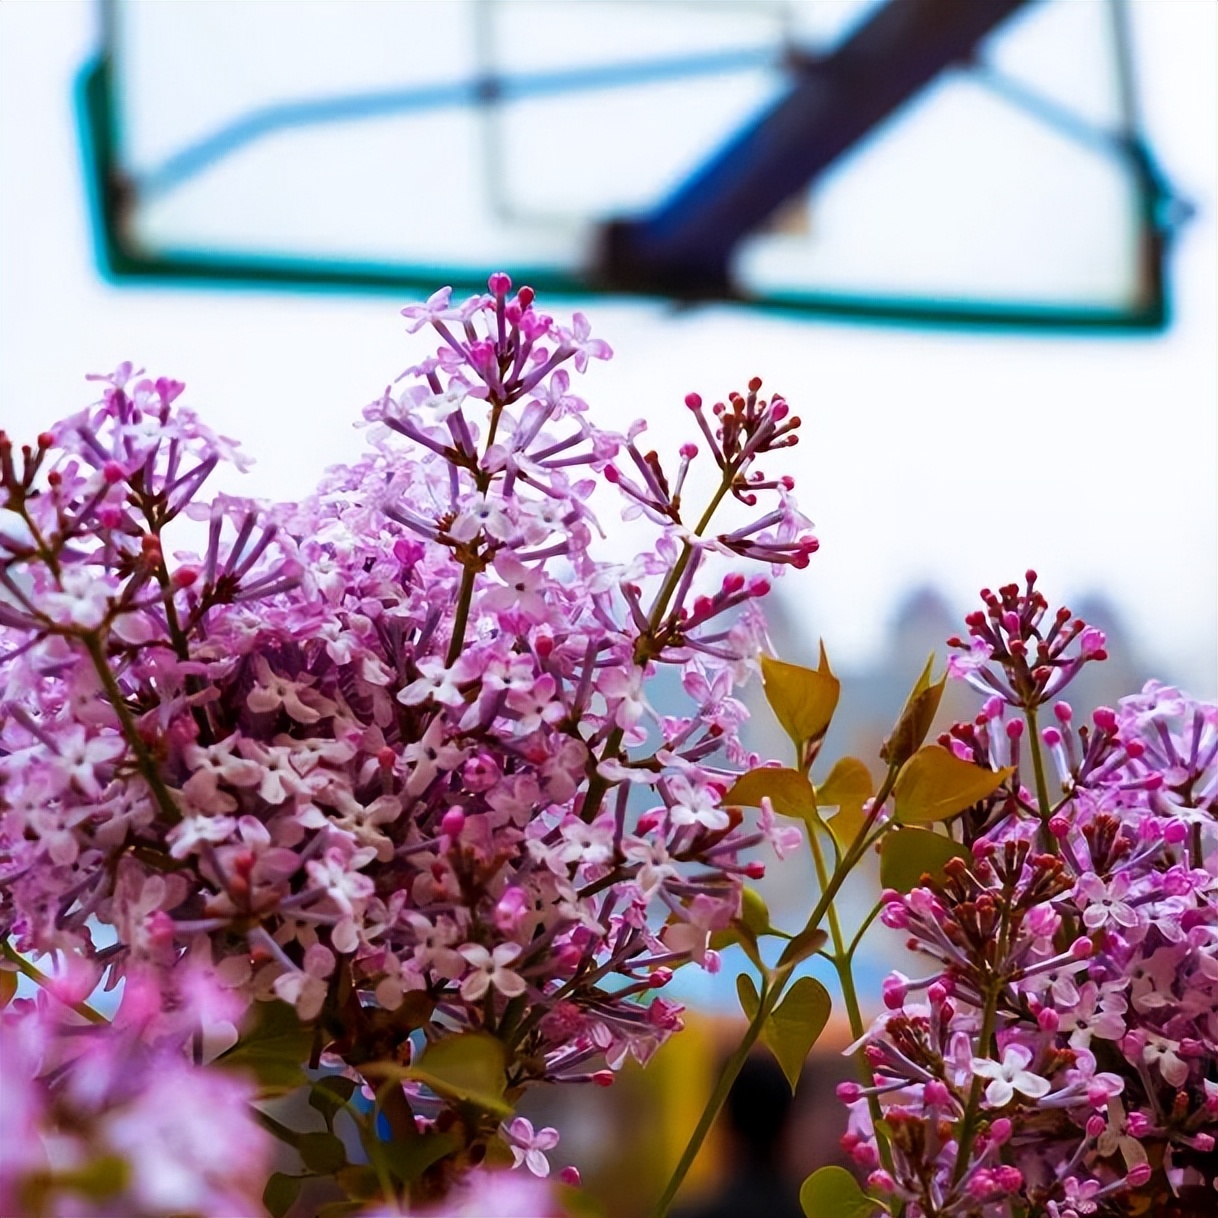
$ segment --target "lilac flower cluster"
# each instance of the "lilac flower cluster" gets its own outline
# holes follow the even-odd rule
[[[617,435],[592,425],[567,373],[611,354],[579,313],[567,327],[536,309],[531,290],[494,275],[488,292],[457,305],[446,290],[405,311],[412,332],[429,325],[440,344],[365,411],[371,450],[356,466],[334,469],[306,502],[277,506],[199,491],[218,463],[246,460],[177,401],[184,386],[122,367],[103,381],[102,399],[18,452],[0,436],[0,927],[8,953],[86,961],[106,989],[133,978],[173,993],[184,959],[209,970],[243,1003],[282,999],[312,1033],[312,1058],[362,1080],[375,1062],[407,1067],[430,1045],[467,1032],[492,1035],[504,1048],[503,1103],[536,1082],[606,1082],[629,1055],[643,1062],[680,1024],[680,1007],[658,993],[687,961],[717,967],[708,938],[738,913],[742,878],[762,869],[744,853],[780,832],[721,805],[738,767],[756,764],[737,741],[744,708],[732,695],[765,642],[757,602],[770,583],[735,569],[743,558],[778,568],[804,565],[817,546],[790,495],[792,482],[757,468],[766,455],[795,443],[798,419],[757,383],[707,412],[696,395],[686,401],[719,474],[712,500],[691,513],[682,497],[697,445],[683,445],[675,470],[641,447],[642,422]],[[427,1170],[434,1194],[497,1139],[500,1118],[411,1078],[394,1102],[407,1134],[457,1130],[461,1147]],[[625,565],[596,558],[592,492],[607,483],[655,527],[654,546]],[[648,683],[661,665],[677,669],[689,704],[680,716],[656,713]],[[180,516],[206,530],[201,554],[169,549]],[[715,509],[733,498],[752,520],[714,532]]]
[[[53,992],[16,1000],[0,1014],[0,1048],[4,1063],[4,1103],[0,1111],[0,1211],[7,1215],[69,1214],[81,1218],[111,1218],[115,1213],[141,1218],[181,1213],[219,1218],[257,1212],[271,1163],[272,1140],[254,1120],[254,1087],[233,1072],[197,1066],[192,1058],[231,1035],[242,1005],[233,993],[216,987],[199,969],[186,966],[174,975],[175,990],[165,990],[148,975],[129,976],[119,1011],[112,1025],[91,1024],[68,1006],[73,993],[87,992],[96,974],[83,962],[56,983]]]
[[[958,725],[941,741],[968,762],[1014,770],[1001,787],[956,822],[962,853],[908,893],[886,892],[882,920],[910,934],[910,947],[934,961],[924,977],[891,976],[883,989],[888,1009],[862,1041],[875,1085],[842,1088],[854,1116],[845,1143],[877,1192],[912,1216],[1154,1214],[1214,1212],[1218,1125],[1218,710],[1155,682],[1080,725],[1068,703],[1054,702],[1052,725],[1038,728],[1037,714],[1087,661],[1103,658],[1103,636],[1062,611],[1042,630],[1047,608],[1030,572],[1027,585],[984,594],[988,610],[968,619],[972,642],[956,639],[952,669],[991,694],[975,723]],[[885,1121],[878,1141],[871,1118],[878,1109]]]

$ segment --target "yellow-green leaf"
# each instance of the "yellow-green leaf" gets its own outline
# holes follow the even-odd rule
[[[839,811],[825,823],[839,845],[845,848],[854,841],[864,822],[863,805],[874,793],[870,772],[864,762],[852,757],[845,757],[835,763],[825,781],[816,787],[815,796],[819,807],[836,806]]]
[[[965,810],[994,792],[1014,772],[1010,766],[994,772],[961,759],[940,745],[929,745],[920,749],[905,765],[898,776],[894,788],[896,819],[902,823],[927,823],[947,819]]]
[[[866,1196],[851,1173],[842,1167],[828,1165],[815,1172],[804,1181],[800,1191],[800,1203],[806,1218],[869,1218],[880,1206]]]
[[[308,1101],[310,1106],[321,1113],[328,1126],[332,1125],[337,1113],[344,1108],[354,1092],[357,1085],[354,1080],[342,1075],[335,1074],[323,1077],[315,1081],[310,1090]]]
[[[780,723],[800,751],[809,743],[821,739],[827,731],[840,695],[840,683],[830,670],[824,648],[821,644],[819,667],[815,670],[762,656],[761,664],[766,697]]]
[[[256,1002],[248,1014],[238,1042],[216,1059],[216,1065],[248,1071],[258,1081],[261,1097],[281,1095],[293,1090],[307,1082],[303,1067],[310,1054],[313,1037],[312,1028],[300,1022],[293,1007],[284,1001]]]
[[[377,1197],[380,1190],[379,1180],[375,1169],[369,1165],[359,1164],[346,1166],[335,1173],[335,1179],[340,1188],[353,1200],[367,1201]]]
[[[807,1055],[825,1027],[831,1010],[831,999],[825,987],[814,978],[805,976],[796,980],[786,995],[765,1022],[761,1037],[780,1065],[794,1094]]]
[[[115,1197],[129,1187],[131,1170],[128,1162],[123,1156],[115,1154],[103,1154],[74,1169],[55,1173],[55,1183],[65,1189],[85,1193],[91,1200],[104,1202]]]
[[[812,955],[823,947],[828,937],[826,933],[819,929],[805,928],[790,939],[779,958],[778,967],[797,964]]]
[[[751,930],[737,918],[728,927],[710,932],[709,946],[713,951],[721,952],[738,944],[747,956],[759,970],[765,966],[758,948],[757,938]]]
[[[890,831],[885,836],[880,845],[880,877],[882,886],[904,893],[920,885],[923,874],[941,877],[945,864],[952,858],[970,859],[970,853],[964,846],[943,835],[926,829],[909,828]]]
[[[741,911],[739,920],[755,938],[769,933],[771,929],[769,910],[763,898],[752,888],[745,886],[742,891]]]
[[[418,1063],[404,1069],[402,1074],[424,1084],[440,1095],[471,1103],[493,1112],[510,1113],[511,1107],[503,1099],[506,1086],[506,1048],[498,1039],[486,1033],[470,1032],[444,1038],[430,1045]]]
[[[742,973],[737,976],[736,987],[739,1001],[743,1012],[748,1020],[752,1021],[755,1017],[759,1008],[760,999],[754,982],[748,974]]]
[[[418,1180],[427,1169],[444,1157],[462,1148],[463,1142],[459,1134],[451,1131],[443,1133],[432,1132],[404,1140],[399,1139],[379,1144],[378,1151],[385,1164],[402,1183],[409,1185]]]
[[[946,674],[933,685],[930,680],[934,659],[933,652],[912,691],[890,736],[885,741],[880,751],[881,759],[894,766],[900,766],[911,757],[922,744],[928,734],[938,708],[946,682]]]
[[[296,1147],[306,1168],[318,1175],[332,1175],[347,1165],[346,1150],[343,1142],[332,1132],[308,1132],[300,1135]]]
[[[729,806],[738,805],[759,807],[763,798],[769,798],[776,812],[792,817],[805,818],[816,813],[816,798],[812,785],[802,772],[789,768],[761,767],[741,775],[725,795],[722,803]]]
[[[302,1187],[303,1177],[289,1175],[275,1171],[268,1179],[262,1195],[262,1202],[273,1218],[282,1218],[296,1201]]]

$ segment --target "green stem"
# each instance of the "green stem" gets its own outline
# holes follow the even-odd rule
[[[91,633],[81,636],[108,698],[118,717],[126,740],[136,758],[138,767],[165,818],[175,825],[181,818],[178,808],[160,775],[156,764],[126,704],[125,697],[108,663],[100,640],[96,634]]]
[[[689,542],[685,542],[681,553],[661,588],[649,614],[647,630],[639,636],[635,646],[635,663],[641,666],[651,659],[655,633],[668,609],[669,603],[691,558],[693,547]],[[729,466],[724,472],[723,480],[709,502],[693,532],[695,536],[701,537],[710,524],[718,507],[733,484],[737,471],[735,466]],[[587,822],[595,819],[610,783],[594,771],[580,813],[581,819]],[[625,732],[616,727],[607,740],[600,760],[618,757]]]
[[[833,949],[832,963],[836,971],[846,1008],[853,1040],[857,1041],[865,1032],[852,974],[853,951],[859,941],[857,936],[848,951],[845,947],[836,908],[831,905],[826,913]],[[877,1096],[871,1095],[867,1100],[882,1166],[891,1173],[894,1168],[888,1141],[881,1131],[882,1113]],[[809,840],[820,885],[823,891],[828,882],[825,859],[815,825],[808,823]],[[858,1067],[867,1086],[875,1086],[874,1074],[861,1046],[855,1055]]]
[[[12,963],[22,975],[53,994],[63,1003],[91,1023],[101,1026],[108,1026],[110,1020],[83,1001],[68,1002],[58,995],[53,981],[18,953],[8,942],[4,941],[0,945],[0,951],[6,960]]]
[[[655,1218],[664,1218],[725,1101],[743,1065],[757,1040],[774,1004],[773,1000],[782,987],[781,982],[763,991],[757,1012],[736,1049],[726,1062],[690,1139],[656,1207]]]
[[[845,1004],[853,1040],[857,1041],[864,1035],[865,1031],[852,973],[852,953],[844,956],[837,954],[833,960]],[[882,1130],[883,1113],[877,1095],[868,1095],[868,1106],[882,1167],[891,1174],[895,1168],[888,1139]],[[865,1047],[860,1047],[855,1054],[856,1063],[866,1086],[871,1087],[875,1086],[875,1076],[865,1054]]]
[[[1042,827],[1042,835],[1047,851],[1055,855],[1059,853],[1058,843],[1047,826],[1051,815],[1051,801],[1049,797],[1038,728],[1036,711],[1034,707],[1027,706],[1025,712],[1028,728],[1030,753],[1032,757],[1038,805]]]
[[[645,653],[640,661],[638,655],[639,646],[645,642],[650,643],[655,632],[668,609],[669,603],[691,558],[693,551],[692,545],[687,541],[683,543],[682,552],[658,593],[648,618],[648,630],[636,645],[636,662],[644,662],[650,655]],[[710,524],[721,502],[732,486],[737,470],[732,466],[724,471],[724,478],[709,502],[693,532],[695,537],[701,537]]]
[[[451,639],[445,661],[446,667],[451,667],[460,655],[464,646],[464,640],[472,599],[476,577],[475,567],[471,561],[464,565],[461,585],[454,617]]]
[[[877,916],[882,912],[883,903],[877,902],[859,927],[847,950],[847,956],[852,959],[856,952],[864,935]]]
[[[751,1023],[741,1046],[726,1063],[713,1093],[667,1186],[656,1211],[656,1218],[663,1218],[700,1148],[740,1069],[745,1057],[759,1036],[765,1018],[777,1003],[790,975],[790,967],[775,971],[755,1019]],[[900,767],[890,766],[879,791],[875,797],[870,817],[863,823],[841,862],[822,890],[821,896],[805,924],[804,932],[816,929],[830,907],[846,877],[869,847],[886,829],[885,825],[869,836],[880,811],[892,790]]]
[[[958,1184],[965,1173],[976,1134],[979,1105],[984,1083],[981,1075],[974,1075],[962,1124],[952,1185]],[[986,993],[981,1030],[977,1047],[988,1055],[996,1017],[998,985],[991,983]]]
[[[298,1148],[301,1135],[272,1117],[261,1109],[251,1105],[251,1110],[257,1122],[278,1140],[294,1148]]]

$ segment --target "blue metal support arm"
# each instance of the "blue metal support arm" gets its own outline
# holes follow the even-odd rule
[[[720,152],[647,217],[612,222],[604,232],[597,275],[605,286],[627,290],[658,290],[676,295],[730,294],[729,263],[737,244],[951,64],[967,60],[983,38],[1029,0],[890,0],[828,56],[797,66],[798,82],[772,109],[733,136]]]

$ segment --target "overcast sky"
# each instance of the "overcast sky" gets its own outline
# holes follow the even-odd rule
[[[982,585],[1008,581],[1035,565],[1051,598],[1107,592],[1145,641],[1147,651],[1198,693],[1214,693],[1218,550],[1215,336],[1215,180],[1217,7],[1209,0],[1135,0],[1132,6],[1146,127],[1170,179],[1199,207],[1173,258],[1176,321],[1165,335],[1133,338],[959,334],[778,319],[724,306],[686,311],[602,300],[584,305],[618,356],[585,379],[582,392],[607,421],[647,415],[660,447],[679,443],[685,392],[719,397],[756,374],[785,394],[806,421],[797,467],[799,494],[823,544],[809,571],[791,577],[787,590],[810,640],[823,634],[840,664],[866,661],[905,589],[934,581],[963,609]],[[187,381],[191,401],[217,429],[240,439],[259,464],[243,481],[244,493],[288,499],[305,493],[326,465],[359,452],[350,421],[423,347],[407,339],[393,299],[148,289],[104,285],[92,265],[70,102],[71,78],[93,45],[95,11],[77,0],[5,0],[0,13],[0,424],[21,441],[90,399],[82,376],[129,359]]]

